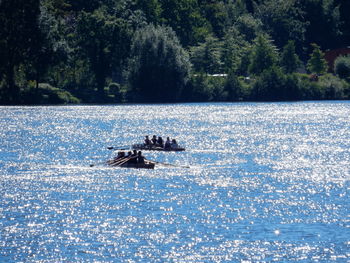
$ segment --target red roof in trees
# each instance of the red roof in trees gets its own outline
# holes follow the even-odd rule
[[[338,49],[330,50],[325,52],[325,58],[327,62],[329,67],[329,71],[332,72],[334,71],[334,63],[336,59],[338,56],[342,56],[350,54],[350,48],[340,48]]]

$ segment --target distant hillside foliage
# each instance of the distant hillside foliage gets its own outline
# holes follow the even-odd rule
[[[0,104],[51,104],[74,103],[180,102],[187,101],[252,101],[327,99],[350,99],[349,58],[339,58],[333,68],[329,68],[325,52],[333,49],[348,48],[350,41],[350,0],[224,0],[220,1],[204,0],[0,0],[0,97]]]

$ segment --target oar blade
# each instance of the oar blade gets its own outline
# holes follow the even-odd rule
[[[130,146],[108,146],[107,149],[110,150],[126,150],[130,149]]]
[[[164,166],[168,166],[180,168],[190,168],[190,166],[185,166],[172,164],[168,163],[154,161],[146,160],[148,161],[155,164],[159,164]]]

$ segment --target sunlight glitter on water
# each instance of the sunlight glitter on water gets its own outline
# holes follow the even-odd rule
[[[346,262],[349,257],[350,222],[349,218],[350,140],[350,104],[346,102],[310,102],[306,103],[260,103],[99,106],[41,107],[1,107],[0,152],[0,262],[110,262],[116,260],[123,262],[268,262],[274,261],[309,262]],[[142,142],[145,134],[175,137],[187,151],[178,153],[144,152],[146,158],[175,165],[171,166],[156,165],[155,170],[140,170],[106,167],[104,162],[116,153],[108,150],[107,146],[124,146]]]

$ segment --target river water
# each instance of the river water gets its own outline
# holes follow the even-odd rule
[[[97,106],[0,107],[0,262],[350,262],[350,102],[328,102],[204,104]],[[174,153],[144,152],[146,158],[176,166],[158,166],[153,170],[142,170],[106,167],[103,162],[115,154],[108,146],[122,146],[142,142],[145,134],[175,137],[187,151]]]

